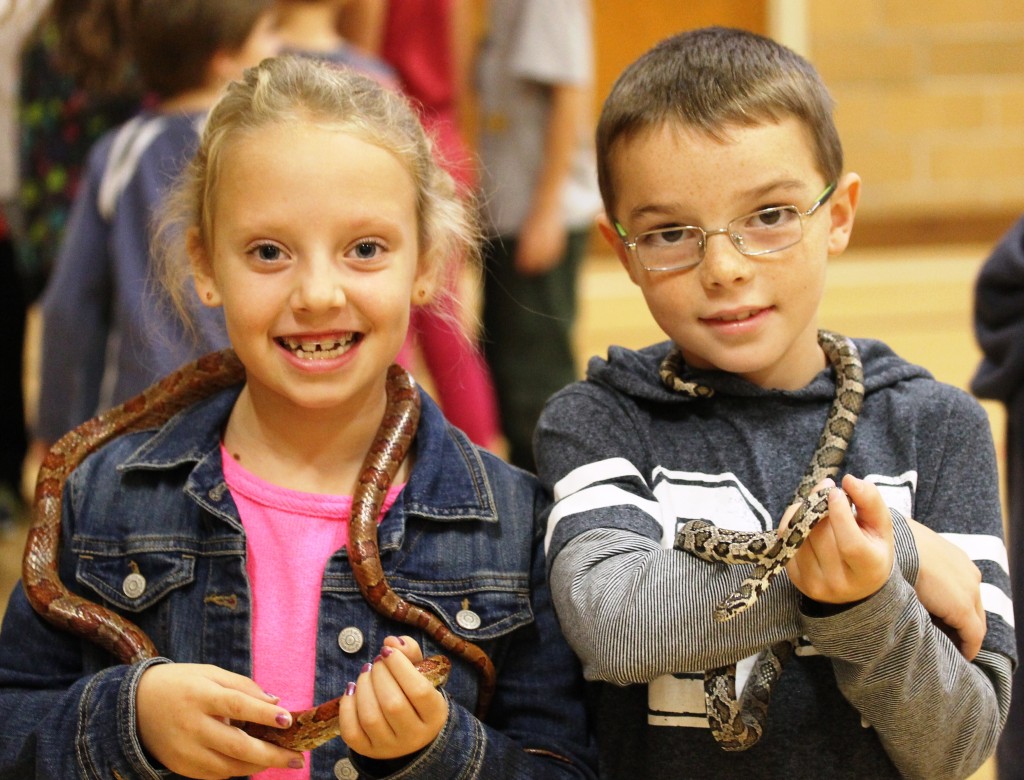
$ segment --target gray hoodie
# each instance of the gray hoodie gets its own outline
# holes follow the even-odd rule
[[[843,469],[877,484],[894,515],[898,564],[882,590],[854,606],[820,618],[802,612],[800,594],[783,574],[749,612],[722,625],[712,620],[711,609],[749,573],[749,568],[711,564],[671,548],[677,527],[692,519],[710,520],[720,526],[755,531],[774,527],[787,506],[816,446],[835,391],[832,369],[823,370],[808,386],[794,392],[762,389],[728,373],[685,369],[685,375],[715,389],[711,399],[687,398],[663,387],[656,371],[670,343],[635,351],[612,347],[609,360],[591,359],[587,378],[551,398],[538,426],[535,445],[540,476],[553,496],[547,523],[547,553],[553,597],[562,626],[591,680],[603,778],[660,777],[966,777],[991,754],[1007,710],[1015,649],[995,455],[986,414],[968,394],[939,382],[877,341],[857,340],[865,370],[865,401]],[[905,517],[914,517],[962,547],[981,569],[988,630],[980,655],[970,664],[932,621],[916,597],[917,553]],[[738,661],[741,686],[752,655],[785,638],[800,641],[773,695],[766,735],[758,746],[743,753],[725,753],[714,743],[704,713],[702,671]]]

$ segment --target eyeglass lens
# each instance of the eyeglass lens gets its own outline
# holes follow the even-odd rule
[[[724,230],[706,232],[698,227],[675,227],[641,233],[636,240],[636,251],[640,263],[649,270],[665,270],[698,264],[703,257],[706,243],[709,238],[719,233],[727,234],[737,250],[746,255],[759,255],[782,250],[799,242],[802,237],[802,217],[794,205],[764,209],[732,220]]]

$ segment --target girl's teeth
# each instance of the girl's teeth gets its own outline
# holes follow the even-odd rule
[[[353,336],[345,339],[330,342],[308,341],[298,341],[290,339],[281,339],[280,343],[299,358],[309,360],[321,360],[333,358],[345,353],[354,341]]]

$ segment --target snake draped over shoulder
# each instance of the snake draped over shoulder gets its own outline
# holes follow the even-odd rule
[[[822,329],[818,334],[818,340],[835,374],[835,395],[817,446],[795,493],[796,510],[785,531],[770,530],[762,533],[748,533],[721,528],[702,520],[689,521],[678,531],[674,546],[709,562],[733,565],[752,564],[754,569],[737,590],[715,608],[714,619],[720,622],[730,620],[753,605],[796,552],[818,522],[828,514],[828,490],[813,491],[824,478],[836,476],[843,461],[862,407],[864,394],[863,371],[858,349],[850,339]],[[736,691],[736,664],[706,671],[704,678],[706,712],[713,735],[724,750],[739,751],[748,749],[757,743],[764,733],[772,687],[781,674],[784,663],[792,654],[795,644],[786,640],[760,652],[739,700]],[[711,389],[680,379],[681,354],[674,350],[662,363],[661,379],[670,389],[699,398],[710,397]]]
[[[44,458],[37,479],[32,521],[23,556],[22,581],[29,603],[44,619],[61,629],[84,638],[107,650],[122,663],[133,663],[158,656],[157,647],[139,627],[111,609],[70,592],[58,575],[64,483],[74,469],[90,454],[118,436],[161,426],[180,411],[245,379],[244,367],[231,349],[207,355],[173,373],[125,403],[80,425],[57,441]],[[349,536],[349,557],[354,577],[369,605],[387,618],[421,628],[443,647],[474,665],[481,675],[477,712],[483,718],[495,687],[495,669],[484,650],[451,632],[439,618],[394,593],[382,570],[377,543],[377,518],[390,483],[410,449],[418,423],[420,400],[413,378],[401,367],[393,364],[387,376],[387,406],[382,422],[364,462],[353,497]],[[250,723],[238,724],[251,735],[294,750],[310,750],[338,735],[339,698],[292,715],[293,725],[283,730]],[[445,656],[431,656],[416,666],[435,687],[445,684],[452,664]]]

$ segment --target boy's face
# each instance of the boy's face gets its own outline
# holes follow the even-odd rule
[[[713,232],[739,217],[768,207],[792,205],[804,213],[829,185],[816,166],[809,135],[799,120],[788,118],[778,123],[728,127],[724,142],[681,124],[665,124],[618,141],[611,149],[610,169],[616,198],[615,213],[599,219],[599,226],[634,282],[640,287],[652,314],[663,331],[679,346],[689,365],[733,372],[764,388],[797,389],[807,384],[826,364],[817,342],[818,308],[824,290],[826,261],[846,249],[859,191],[859,177],[845,173],[831,197],[813,215],[803,218],[802,240],[787,249],[756,257],[742,255],[726,234],[708,236],[703,260],[691,269],[668,271],[646,271],[623,243],[611,221],[618,221],[631,241],[641,232],[677,226],[698,226]]]

